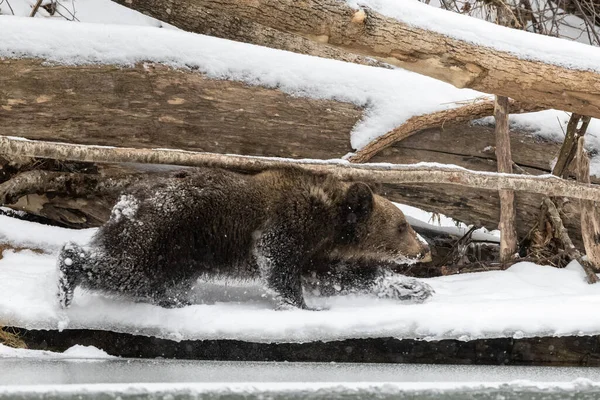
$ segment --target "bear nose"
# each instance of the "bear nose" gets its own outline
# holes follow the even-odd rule
[[[424,262],[430,262],[432,261],[432,257],[430,248],[428,245],[424,245],[422,249],[421,256],[419,261]]]

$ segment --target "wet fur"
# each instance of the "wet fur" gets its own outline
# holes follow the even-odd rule
[[[314,174],[293,167],[265,172],[254,176],[212,169],[189,169],[160,180],[139,184],[131,189],[114,208],[110,219],[96,234],[89,245],[83,248],[73,243],[65,245],[58,260],[60,276],[59,295],[62,306],[69,307],[75,287],[125,295],[167,307],[186,306],[187,292],[200,276],[260,279],[284,308],[288,306],[306,308],[301,289],[317,278],[324,286],[352,290],[373,290],[390,271],[386,266],[398,259],[423,256],[428,250],[420,243],[400,212],[386,200],[372,194],[370,189],[362,183],[345,184],[328,175]],[[357,257],[362,251],[369,257]]]

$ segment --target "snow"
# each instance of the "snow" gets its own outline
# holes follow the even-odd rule
[[[15,247],[24,248],[33,248],[43,250],[48,252],[57,251],[68,241],[75,240],[86,242],[91,238],[96,229],[86,229],[82,230],[68,229],[38,224],[34,224],[7,216],[0,215],[0,244],[9,243]],[[36,229],[31,229],[33,224]]]
[[[0,344],[0,359],[5,358],[17,358],[21,359],[25,358],[48,359],[112,359],[117,357],[109,355],[104,351],[92,346],[75,345],[66,350],[62,353],[40,350],[21,349],[13,348]]]
[[[414,116],[456,107],[456,102],[480,98],[483,94],[470,90],[456,88],[448,84],[399,69],[387,70],[297,54],[180,31],[157,29],[152,27],[78,23],[56,20],[0,16],[0,57],[36,57],[55,63],[72,65],[89,64],[114,64],[126,66],[146,62],[162,63],[177,68],[196,69],[213,79],[230,79],[253,85],[277,88],[292,95],[321,99],[332,99],[349,102],[366,109],[363,119],[354,127],[351,138],[352,148],[360,148],[374,138],[387,132]]]
[[[356,9],[366,7],[411,26],[439,33],[452,38],[510,53],[524,60],[540,61],[559,66],[580,70],[587,70],[600,72],[600,48],[569,40],[544,36],[520,30],[508,28],[475,18],[433,7],[416,1],[378,0],[346,0],[347,4]]]
[[[424,279],[437,293],[425,304],[409,304],[368,296],[344,296],[321,298],[306,294],[309,306],[326,309],[322,311],[292,310],[276,311],[273,304],[263,297],[264,289],[251,282],[233,282],[199,283],[194,294],[194,305],[178,309],[166,309],[121,298],[113,298],[77,289],[72,307],[65,311],[60,309],[56,297],[56,244],[44,242],[29,243],[53,253],[40,254],[25,250],[20,252],[4,251],[4,257],[0,262],[0,319],[5,325],[33,329],[96,329],[152,336],[174,340],[195,339],[232,339],[259,342],[301,342],[321,340],[326,341],[354,338],[382,337],[417,338],[424,340],[577,335],[600,334],[600,321],[588,318],[600,305],[600,286],[586,284],[580,265],[573,263],[563,270],[522,262],[507,270]],[[54,227],[55,235],[86,242],[89,232],[81,236],[73,235],[73,231]],[[31,232],[48,229],[33,223],[20,221]],[[44,237],[38,233],[31,237]]]
[[[148,26],[157,27],[172,27],[167,24],[109,0],[60,0],[58,4],[57,12],[52,18],[56,20],[61,20],[65,19],[93,23],[105,23]],[[10,0],[11,11],[7,4],[0,2],[0,14],[11,15],[13,11],[15,16],[26,17],[30,15],[32,8],[36,1],[34,0]],[[37,18],[49,18],[50,14],[43,8],[39,8],[35,16]],[[42,4],[50,3],[48,0]]]

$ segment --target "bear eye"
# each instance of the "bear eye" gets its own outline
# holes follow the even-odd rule
[[[397,228],[398,232],[400,233],[404,233],[406,230],[408,226],[408,223],[404,222],[400,224],[399,224]]]

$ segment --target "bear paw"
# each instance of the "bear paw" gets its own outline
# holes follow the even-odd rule
[[[375,294],[380,298],[393,299],[417,303],[421,303],[431,297],[435,292],[431,286],[417,279],[395,274],[390,274],[384,276],[375,283]]]

